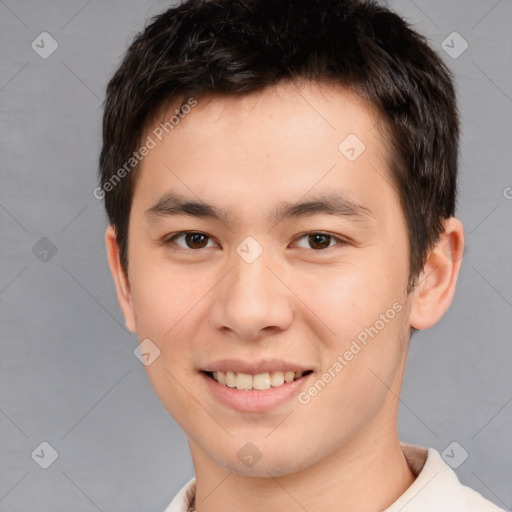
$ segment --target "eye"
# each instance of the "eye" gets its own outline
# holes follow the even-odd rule
[[[167,237],[164,240],[164,244],[167,245],[172,243],[181,247],[185,249],[201,249],[205,248],[209,240],[211,240],[209,236],[204,233],[188,231],[184,231]],[[180,244],[175,241],[182,238],[184,239],[185,245]]]
[[[184,231],[165,237],[163,241],[164,245],[174,244],[184,249],[190,249],[197,250],[212,247],[212,245],[208,246],[208,242],[212,241],[211,237],[204,233],[193,231]],[[301,235],[297,240],[305,239],[309,247],[299,246],[299,247],[308,249],[311,248],[317,251],[324,250],[339,245],[345,245],[346,241],[341,238],[326,232],[308,232]],[[182,238],[185,243],[178,243]]]
[[[307,239],[307,243],[311,246],[309,247],[301,247],[304,248],[312,248],[316,250],[323,250],[332,247],[336,245],[344,245],[346,242],[342,239],[331,234],[323,232],[308,232],[310,233],[305,233],[297,240]],[[331,244],[334,240],[335,243],[331,245]]]

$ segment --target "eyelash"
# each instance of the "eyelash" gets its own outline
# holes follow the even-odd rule
[[[179,250],[199,252],[204,248],[197,249],[187,248],[182,247],[175,243],[175,240],[185,235],[190,234],[195,234],[202,235],[206,236],[210,241],[213,238],[205,233],[197,231],[183,231],[177,233],[166,236],[163,240],[163,245],[169,246],[171,244],[179,246]],[[322,249],[310,249],[316,252],[323,252],[334,247],[339,246],[347,245],[347,241],[339,237],[328,232],[318,231],[311,231],[300,234],[295,240],[299,240],[306,237],[314,235],[322,235],[330,238],[336,241],[336,244]]]

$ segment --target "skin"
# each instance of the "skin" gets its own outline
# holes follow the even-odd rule
[[[202,98],[189,115],[143,159],[139,170],[129,222],[128,277],[122,269],[114,230],[110,226],[106,233],[107,254],[127,326],[141,341],[149,337],[162,353],[146,370],[157,395],[188,436],[197,482],[195,507],[199,512],[285,510],[379,512],[393,503],[414,481],[399,444],[397,429],[398,405],[411,327],[426,329],[440,320],[452,301],[462,257],[464,235],[460,220],[446,219],[444,233],[428,257],[414,293],[407,295],[409,259],[406,222],[387,167],[386,140],[375,112],[353,94],[333,86],[282,84],[243,96],[211,96]],[[306,406],[294,398],[264,413],[239,412],[219,402],[208,390],[200,370],[217,359],[238,358],[246,361],[279,358],[313,369],[311,384],[345,352],[360,332],[372,325],[397,302],[402,309]],[[322,213],[275,222],[269,215],[276,206],[338,190],[373,213],[365,219]],[[144,213],[170,191],[215,205],[231,215],[227,222],[189,216],[157,217]],[[365,151],[352,163],[337,148],[351,132],[365,144]],[[235,248],[250,235],[264,250],[252,264],[241,258]],[[200,231],[209,237],[201,244],[189,244],[184,237],[164,245],[163,237],[186,230]],[[250,468],[237,459],[237,452],[249,441],[257,447],[262,458]],[[316,243],[303,233],[322,231],[345,240],[344,245],[329,237]]]

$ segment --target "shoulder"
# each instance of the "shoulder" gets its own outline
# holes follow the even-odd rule
[[[392,506],[384,512],[430,512],[434,510],[438,512],[505,512],[474,490],[462,484],[453,470],[442,458],[440,454],[433,448],[425,448],[401,443],[402,449],[411,469],[416,476],[416,480]]]
[[[179,491],[164,512],[188,512],[192,509],[190,508],[195,492],[195,477],[187,482]]]
[[[483,496],[476,491],[466,486],[462,486],[464,491],[464,495],[466,506],[466,510],[469,512],[504,512],[504,509],[502,509],[483,497]]]

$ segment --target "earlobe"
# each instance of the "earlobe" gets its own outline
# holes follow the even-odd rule
[[[105,232],[105,238],[108,262],[115,284],[119,304],[123,313],[127,327],[131,332],[136,333],[136,325],[131,294],[130,284],[120,260],[120,251],[115,230],[110,224]]]
[[[454,217],[444,220],[444,231],[440,236],[438,242],[428,255],[423,270],[418,279],[417,285],[413,293],[412,305],[410,313],[410,325],[419,330],[429,328],[439,321],[448,309],[453,299],[464,252],[464,230],[461,222]]]

